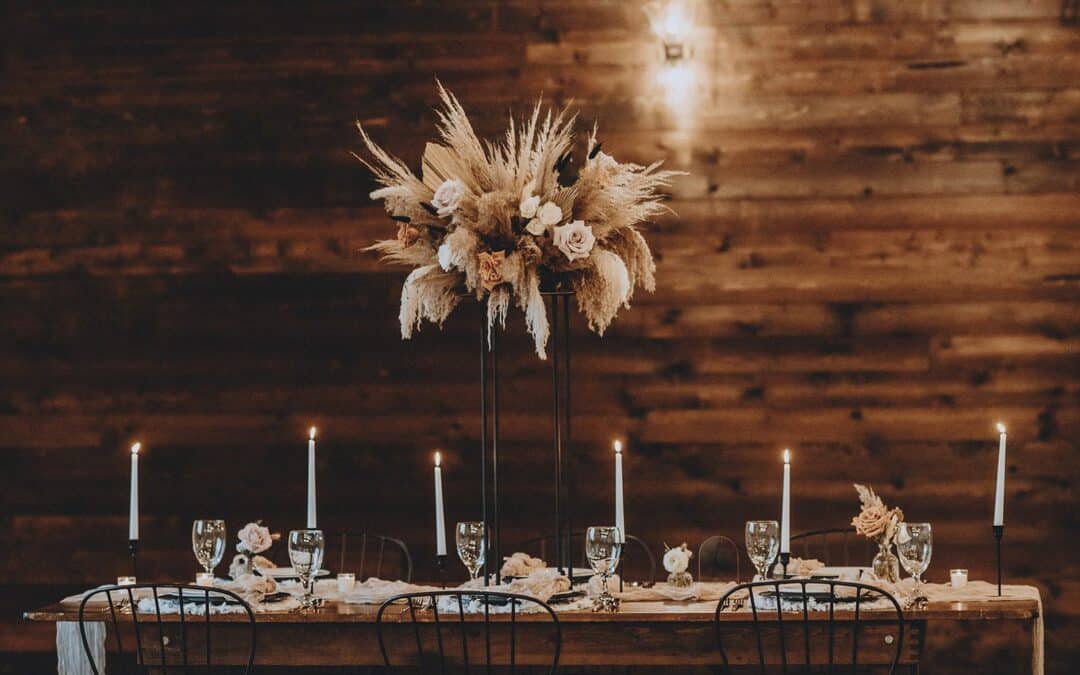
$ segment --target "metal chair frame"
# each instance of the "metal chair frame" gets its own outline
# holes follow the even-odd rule
[[[622,568],[626,557],[626,552],[631,544],[641,551],[648,562],[649,574],[645,581],[652,582],[656,580],[656,574],[657,566],[656,559],[651,549],[643,539],[627,533],[622,555],[620,559],[619,567]],[[547,543],[556,541],[556,535],[546,535],[526,540],[518,545],[518,549],[527,552],[538,544],[540,549],[540,557],[546,560]],[[589,567],[583,544],[582,547],[581,565],[585,568]],[[585,534],[581,532],[576,532],[570,535],[572,539],[584,539]]]
[[[829,528],[802,532],[791,536],[792,554],[796,553],[796,543],[801,541],[803,558],[811,558],[811,547],[815,540],[819,540],[825,554],[825,558],[829,557],[830,542],[834,542],[835,536],[840,535],[843,554],[843,565],[848,567],[851,563],[851,540],[855,538],[855,543],[864,542],[868,552],[872,549],[872,542],[868,539],[864,539],[858,535],[853,527]],[[821,560],[827,565],[839,564],[833,560]],[[861,563],[867,567],[870,563],[870,559]]]
[[[717,551],[721,550],[721,546],[728,546],[732,550],[735,567],[735,582],[741,582],[741,561],[742,551],[740,546],[732,538],[722,535],[713,535],[704,540],[698,549],[697,572],[697,580],[702,581],[707,580],[703,570],[703,566],[706,561],[705,555],[707,546],[712,543],[717,544]],[[715,556],[710,559],[716,563]],[[710,578],[717,575],[710,574]]]
[[[345,566],[349,540],[360,538],[360,566],[357,571],[359,580],[373,576],[381,578],[381,572],[386,550],[388,545],[400,550],[404,575],[399,579],[411,583],[413,572],[413,560],[406,544],[402,539],[381,535],[370,535],[365,532],[352,532],[344,531],[340,533],[341,546],[338,571],[348,571]],[[378,551],[375,566],[375,573],[366,575],[364,568],[367,558],[368,540],[374,540],[378,542]]]
[[[384,636],[384,616],[390,608],[405,604],[400,616],[408,615],[413,631],[418,661],[423,669],[425,651],[421,637],[417,611],[430,610],[438,647],[440,672],[446,673],[447,662],[443,632],[444,627],[456,625],[460,635],[465,672],[470,672],[470,662],[466,626],[475,622],[466,622],[466,612],[464,608],[466,599],[483,598],[484,657],[483,666],[489,674],[493,666],[491,650],[492,625],[490,608],[493,598],[510,604],[509,621],[496,624],[501,626],[509,622],[510,634],[509,666],[511,673],[516,673],[517,619],[519,603],[529,603],[539,607],[550,616],[552,629],[555,640],[553,657],[548,673],[553,675],[557,672],[561,653],[562,633],[560,622],[554,610],[547,604],[535,598],[520,594],[477,589],[473,590],[454,590],[419,592],[400,594],[385,601],[379,608],[376,618],[376,627],[379,646],[386,669],[393,667]],[[442,597],[456,599],[458,618],[456,622],[440,620],[439,601]]]
[[[238,595],[226,590],[180,584],[138,584],[127,586],[110,586],[98,589],[84,596],[79,608],[78,622],[82,644],[94,675],[102,675],[94,662],[85,627],[88,602],[96,596],[105,595],[117,653],[124,654],[123,641],[119,627],[121,614],[130,616],[134,631],[136,663],[139,667],[150,668],[164,673],[181,670],[186,674],[192,669],[210,669],[214,667],[212,660],[212,625],[211,616],[212,596],[226,596],[243,607],[250,629],[249,652],[244,674],[250,674],[253,668],[256,646],[256,628],[255,615],[249,604]],[[181,664],[167,663],[166,650],[168,642],[162,617],[159,590],[176,591],[178,595]],[[160,663],[149,664],[144,657],[143,637],[140,628],[140,615],[134,590],[151,589],[155,612],[148,621],[142,621],[144,625],[157,625],[157,637]],[[188,629],[190,624],[201,624],[205,629],[205,662],[200,664],[190,664],[188,644]],[[185,605],[193,602],[203,604],[204,620],[188,620]],[[123,612],[113,600],[113,593],[119,593],[122,600],[125,595],[131,611]]]
[[[838,665],[850,667],[850,673],[856,673],[858,668],[860,622],[872,622],[860,616],[864,592],[887,599],[895,612],[895,619],[884,620],[875,616],[873,623],[896,623],[897,635],[892,660],[888,667],[889,675],[894,673],[899,662],[904,639],[904,616],[900,604],[891,594],[877,587],[861,583],[836,580],[792,579],[788,580],[771,580],[743,583],[731,589],[722,596],[715,611],[714,623],[725,672],[732,673],[724,643],[721,613],[734,594],[745,591],[751,608],[760,672],[764,675],[767,671],[765,652],[762,637],[762,624],[776,627],[779,637],[779,648],[783,673],[789,673],[788,655],[784,624],[803,624],[804,662],[795,666],[801,670],[824,665],[812,663],[810,627],[813,622],[822,620],[809,611],[809,599],[806,589],[807,585],[828,585],[830,590],[827,613],[828,647],[828,674]],[[837,621],[834,617],[837,602],[835,592],[837,588],[849,588],[855,590],[854,619],[850,623],[852,633],[851,664],[836,664],[834,645]],[[782,610],[781,587],[790,588],[798,585],[802,593],[802,611]],[[775,616],[775,620],[759,615],[755,591],[759,589],[773,590],[777,599],[775,610],[763,609],[770,617]]]

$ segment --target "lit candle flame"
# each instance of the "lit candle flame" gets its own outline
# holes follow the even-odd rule
[[[617,453],[621,453],[622,449],[622,445],[620,440],[615,440],[613,444],[614,450]]]
[[[310,440],[314,440],[316,435],[316,427],[312,426],[309,431],[309,436]]]
[[[1000,434],[1005,434],[1006,432],[1006,428],[1004,424],[999,422],[996,426],[997,426],[997,429]]]
[[[438,450],[434,454],[434,463],[436,467],[440,467],[441,465],[441,454]]]
[[[783,455],[785,465],[790,463],[790,451],[789,449],[785,449]]]
[[[134,454],[138,454],[141,448],[141,442],[135,442],[131,447],[131,453]]]

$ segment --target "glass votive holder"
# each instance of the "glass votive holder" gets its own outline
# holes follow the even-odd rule
[[[215,577],[213,573],[199,572],[196,576],[195,586],[210,587],[214,586]]]
[[[354,573],[339,573],[337,576],[337,585],[339,593],[347,593],[352,591],[355,585],[356,577]]]
[[[968,569],[951,569],[950,574],[951,586],[954,588],[962,588],[967,584],[968,578]]]
[[[136,585],[137,581],[135,576],[118,576],[116,584],[118,586],[132,586]]]

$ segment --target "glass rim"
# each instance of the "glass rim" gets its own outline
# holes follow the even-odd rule
[[[299,529],[290,530],[290,537],[295,534],[306,533],[314,533],[323,534],[323,530],[318,528],[301,528]]]
[[[779,527],[779,522],[776,520],[747,520],[745,525],[758,524],[775,524]]]
[[[199,523],[218,523],[225,524],[225,519],[215,518],[202,518],[193,520],[193,525]]]
[[[611,531],[615,532],[619,531],[618,526],[614,525],[595,525],[591,526],[588,526],[586,532],[595,530],[600,531]]]
[[[932,523],[928,522],[914,522],[902,521],[896,526],[900,527],[904,526],[911,527],[932,527]]]

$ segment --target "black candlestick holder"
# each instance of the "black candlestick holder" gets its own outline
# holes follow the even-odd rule
[[[789,578],[788,573],[788,567],[790,560],[790,552],[783,552],[779,554],[779,559],[781,563],[782,567],[782,578],[785,579]]]
[[[137,559],[138,539],[129,539],[129,552],[131,560],[131,569],[132,575],[136,580],[138,579],[137,564]]]
[[[436,555],[436,564],[440,580],[443,588],[446,588],[446,564],[447,556],[446,554]]]
[[[1002,542],[1004,525],[994,525],[992,527],[996,545],[997,582],[998,591],[997,595],[1002,597]]]

